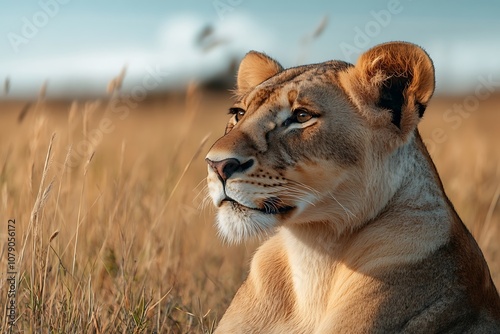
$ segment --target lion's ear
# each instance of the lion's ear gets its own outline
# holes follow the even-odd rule
[[[432,61],[424,50],[416,45],[404,42],[391,42],[376,46],[361,55],[355,66],[347,71],[341,79],[342,84],[349,86],[347,90],[353,92],[352,97],[353,101],[362,109],[367,106],[389,111],[391,121],[399,130],[404,137],[414,130],[423,114],[428,103],[434,91],[435,85],[434,69]],[[374,117],[380,119],[379,115],[365,115],[369,117]]]
[[[275,75],[283,70],[282,66],[276,61],[264,54],[254,51],[250,51],[242,60],[239,67],[237,77],[237,89],[239,93],[243,93],[253,88],[264,81]]]

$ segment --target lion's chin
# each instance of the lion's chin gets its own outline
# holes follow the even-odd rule
[[[221,237],[225,242],[232,243],[240,243],[247,239],[255,237],[265,237],[273,233],[276,228],[281,224],[283,217],[293,211],[294,207],[288,207],[273,211],[250,208],[233,201],[226,201],[218,208],[217,219],[217,226]]]

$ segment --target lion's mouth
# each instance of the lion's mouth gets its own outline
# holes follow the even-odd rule
[[[231,198],[227,197],[222,201],[222,203],[226,202],[236,209],[244,209],[257,211],[261,212],[265,214],[273,215],[284,214],[291,211],[296,207],[285,205],[282,201],[275,197],[267,199],[263,202],[263,207],[255,208],[246,206],[238,202]]]

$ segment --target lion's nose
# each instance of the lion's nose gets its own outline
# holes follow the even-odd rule
[[[249,168],[253,165],[253,160],[251,159],[244,163],[243,164],[238,160],[234,158],[230,158],[218,161],[213,161],[207,158],[206,157],[206,161],[209,165],[219,176],[224,183],[228,179],[236,172],[242,172]]]

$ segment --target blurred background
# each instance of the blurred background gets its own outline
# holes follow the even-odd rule
[[[265,52],[287,67],[333,59],[355,62],[358,56],[373,45],[394,40],[410,41],[424,47],[436,64],[437,90],[426,111],[419,129],[441,176],[447,194],[484,253],[496,285],[500,287],[500,131],[500,1],[469,1],[393,0],[335,1],[193,0],[181,1],[85,0],[2,1],[0,3],[0,225],[15,218],[16,324],[10,326],[6,312],[0,313],[0,332],[27,333],[211,333],[246,276],[251,255],[262,240],[251,240],[242,245],[223,245],[213,225],[214,211],[206,192],[204,156],[213,142],[224,133],[239,61],[249,49]],[[0,229],[0,305],[11,305],[5,273],[7,266],[7,227]]]
[[[94,0],[42,0],[21,2],[13,1],[2,3],[0,15],[0,78],[10,78],[10,98],[34,98],[44,81],[48,80],[47,97],[102,96],[110,77],[116,76],[126,64],[127,73],[123,88],[130,89],[142,79],[148,68],[160,68],[169,75],[155,90],[181,89],[190,81],[227,85],[232,83],[235,63],[249,50],[264,51],[281,62],[286,67],[307,63],[337,59],[355,62],[360,52],[378,43],[394,40],[411,41],[424,47],[432,57],[436,66],[438,93],[461,93],[474,88],[479,75],[500,74],[500,3],[494,0],[439,2],[428,0],[329,1],[315,0],[304,1],[225,0],[151,1],[117,0],[102,1]]]

